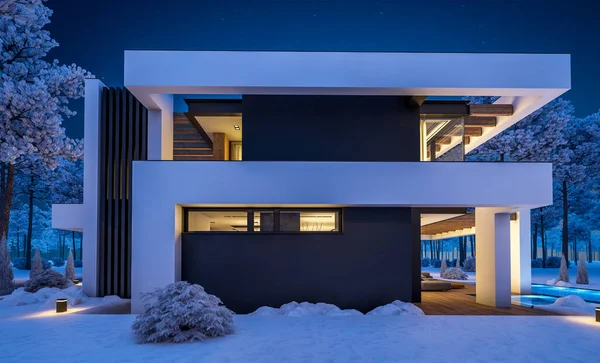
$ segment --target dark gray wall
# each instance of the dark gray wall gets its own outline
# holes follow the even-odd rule
[[[419,108],[407,106],[407,97],[389,96],[285,96],[243,95],[243,160],[256,161],[420,161]]]
[[[263,305],[276,307],[292,301],[327,302],[343,308],[353,308],[365,312],[394,300],[413,301],[420,299],[420,281],[415,273],[414,256],[419,256],[420,242],[412,239],[415,224],[411,222],[417,215],[409,208],[344,208],[343,213],[343,234],[292,234],[188,232],[183,234],[182,257],[182,280],[202,285],[208,292],[217,296],[231,309],[238,313],[248,313]]]

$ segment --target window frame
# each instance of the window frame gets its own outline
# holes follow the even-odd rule
[[[267,208],[263,207],[255,208],[213,208],[191,207],[183,207],[183,226],[182,233],[199,233],[222,234],[312,234],[343,234],[343,208],[283,208],[279,207],[275,208]],[[189,231],[189,212],[227,212],[243,212],[247,213],[247,231]],[[336,212],[338,217],[337,226],[337,231],[280,231],[280,212]],[[254,230],[254,212],[273,212],[274,223],[274,231],[258,231]]]

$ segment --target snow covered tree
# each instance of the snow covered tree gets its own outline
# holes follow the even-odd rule
[[[65,273],[66,278],[71,281],[75,280],[75,272],[74,265],[73,254],[71,250],[69,250],[69,253],[66,264]]]
[[[589,278],[586,260],[583,253],[581,253],[579,259],[579,263],[577,267],[577,272],[576,283],[579,284],[589,284]]]
[[[12,268],[11,263],[9,250],[7,240],[5,236],[0,240],[0,296],[9,294],[13,291],[14,287],[13,283],[14,277]]]
[[[0,5],[0,161],[4,175],[0,192],[0,235],[5,235],[8,228],[15,183],[15,170],[25,157],[36,156],[46,167],[53,169],[58,165],[60,158],[76,159],[82,156],[82,144],[67,137],[61,125],[63,117],[69,117],[75,114],[68,107],[69,100],[82,96],[84,89],[84,79],[91,76],[88,72],[75,65],[60,65],[58,61],[48,62],[44,59],[48,52],[58,45],[44,28],[49,22],[52,11],[45,6],[43,0],[7,0]]]
[[[445,258],[443,258],[441,263],[440,272],[440,276],[444,276],[443,275],[447,269],[447,262]]]
[[[36,247],[32,265],[31,266],[30,275],[30,279],[34,278],[36,275],[40,274],[43,270],[43,266],[40,251],[38,247],[37,249]]]
[[[582,119],[571,117],[568,124],[563,128],[563,132],[566,143],[562,144],[556,151],[556,154],[560,156],[554,163],[554,179],[558,185],[557,189],[561,197],[562,207],[562,251],[569,262],[569,216],[571,201],[570,195],[575,187],[588,182],[591,175],[596,175],[600,169],[600,164],[597,162],[600,157],[600,112],[599,112]],[[576,256],[573,256],[573,260],[576,261]]]
[[[476,270],[476,259],[473,257],[469,257],[465,260],[464,267],[464,271],[469,272],[475,272]]]
[[[455,267],[459,269],[460,269],[460,259],[456,259],[456,263]]]
[[[559,272],[559,276],[558,281],[569,282],[569,277],[567,264],[566,259],[564,253],[562,256],[560,268]]]
[[[193,285],[183,281],[170,284],[163,288],[159,288],[152,292],[142,295],[142,301],[144,305],[144,311],[136,317],[132,327],[139,343],[156,343],[171,342],[175,343],[197,341],[202,341],[208,338],[223,336],[233,333],[233,313],[223,305],[219,298],[205,292],[204,288],[199,285]]]

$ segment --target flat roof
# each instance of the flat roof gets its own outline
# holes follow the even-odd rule
[[[470,151],[570,89],[571,85],[570,54],[520,54],[452,53],[291,52],[241,51],[125,51],[124,85],[149,109],[160,109],[160,102],[156,100],[156,95],[191,94],[277,94],[300,95],[399,95],[422,96],[500,96],[496,103],[514,105],[513,116],[498,117],[498,125],[480,138],[466,150]]]

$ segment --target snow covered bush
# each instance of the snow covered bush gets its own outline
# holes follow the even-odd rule
[[[176,343],[192,341],[203,341],[208,338],[223,336],[233,333],[233,312],[226,308],[218,297],[205,292],[204,288],[199,285],[193,285],[183,281],[170,284],[163,288],[159,288],[150,293],[142,294],[143,312],[135,318],[132,327],[139,343],[163,343],[171,342]]]
[[[429,267],[431,264],[431,260],[428,258],[423,258],[421,261],[421,267]]]
[[[51,260],[52,264],[57,267],[61,267],[65,265],[65,260],[64,260],[60,258],[55,258]]]
[[[539,259],[532,259],[531,264],[531,268],[541,268],[542,266],[542,260],[538,258]]]
[[[441,266],[441,260],[437,259],[431,259],[431,266],[435,268],[440,268]]]
[[[576,283],[579,284],[589,284],[589,278],[587,266],[585,258],[583,254],[581,254],[579,260],[577,271]]]
[[[26,259],[23,257],[17,257],[19,258],[14,258],[12,259],[13,265],[13,267],[19,270],[26,270]],[[41,259],[42,265],[42,269],[47,269],[52,267],[52,263],[49,261],[45,259]],[[33,263],[33,258],[32,261]]]
[[[0,241],[0,296],[3,295],[9,294],[13,291],[14,287],[13,283],[14,277],[10,259],[10,255],[9,251],[6,237],[3,237]]]
[[[476,272],[476,259],[473,257],[467,257],[465,260],[463,270],[467,272]]]
[[[442,274],[440,274],[441,277],[445,279],[458,280],[466,280],[468,279],[468,275],[459,268],[449,268]]]
[[[45,287],[53,287],[62,289],[71,286],[72,284],[67,278],[60,273],[55,271],[51,269],[47,269],[35,275],[31,278],[25,284],[25,291],[30,292],[35,292]]]
[[[75,275],[74,264],[73,255],[71,250],[69,250],[69,253],[66,265],[65,271],[65,275],[67,279],[71,281],[75,280]]]
[[[440,270],[440,276],[444,277],[443,276],[445,273],[447,269],[447,263],[445,258],[443,259],[442,260]]]
[[[36,275],[40,274],[43,270],[43,266],[39,248],[36,248],[34,253],[34,257],[31,266],[30,275],[30,279],[34,278]]]
[[[551,257],[548,257],[546,260],[546,267],[549,268],[560,268],[562,261],[561,257],[555,256]],[[568,265],[567,263],[567,268],[571,266],[571,261],[569,261]]]
[[[558,280],[560,281],[569,282],[569,278],[567,265],[566,260],[564,255],[563,254],[561,261]]]

